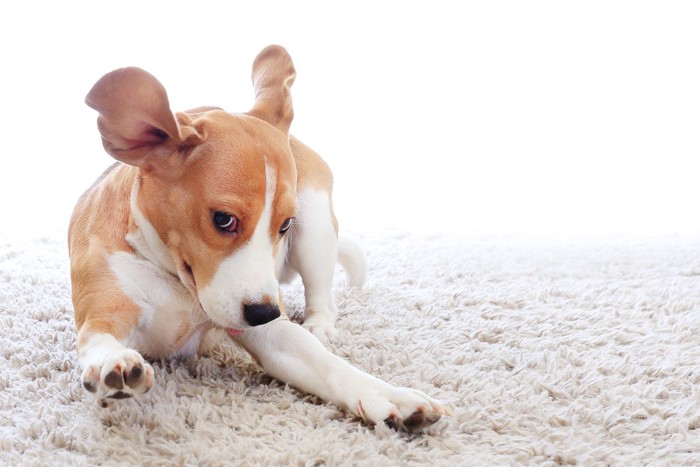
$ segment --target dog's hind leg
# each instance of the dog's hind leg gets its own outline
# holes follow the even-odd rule
[[[338,253],[337,223],[333,214],[329,192],[308,189],[299,193],[297,216],[292,229],[287,260],[292,268],[300,274],[304,286],[305,302],[304,326],[322,342],[326,342],[337,335],[335,324],[337,313],[332,294],[332,284]]]

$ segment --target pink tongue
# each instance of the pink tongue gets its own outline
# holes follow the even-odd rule
[[[226,330],[229,335],[232,336],[236,336],[241,334],[245,331],[231,328],[227,328]]]

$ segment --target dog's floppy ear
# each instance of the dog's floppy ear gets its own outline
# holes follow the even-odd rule
[[[296,76],[296,72],[290,56],[283,47],[276,45],[271,45],[262,50],[253,62],[252,75],[253,84],[256,94],[256,100],[253,108],[248,114],[266,121],[287,134],[293,118],[293,110],[290,89]]]
[[[141,167],[149,166],[147,157],[155,147],[171,140],[177,144],[198,144],[195,128],[179,126],[171,109],[165,89],[155,77],[140,68],[130,67],[115,70],[102,77],[93,87],[86,97],[86,104],[99,112],[98,125],[106,151],[115,158],[128,164]]]

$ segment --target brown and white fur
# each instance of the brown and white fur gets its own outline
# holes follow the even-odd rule
[[[153,76],[138,68],[117,69],[101,78],[87,95],[86,103],[99,112],[98,125],[106,151],[118,161],[79,199],[70,222],[69,237],[73,302],[78,330],[77,346],[83,385],[104,408],[117,400],[147,392],[154,383],[154,371],[144,358],[190,357],[207,351],[225,331],[255,357],[267,374],[334,403],[371,423],[383,422],[411,431],[421,430],[449,411],[437,401],[416,390],[396,387],[360,371],[325,349],[321,342],[335,335],[336,309],[330,292],[335,264],[339,257],[354,286],[363,283],[366,268],[362,251],[350,242],[338,241],[338,225],[331,205],[332,173],[324,161],[308,147],[287,133],[293,117],[290,89],[296,74],[290,57],[282,47],[272,45],[260,52],[253,65],[253,82],[257,97],[252,111],[235,115],[213,107],[172,113],[165,89]],[[279,282],[293,278],[298,273],[303,281],[306,302],[304,327],[287,320],[279,290]]]

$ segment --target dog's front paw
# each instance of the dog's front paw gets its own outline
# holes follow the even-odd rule
[[[148,392],[154,384],[154,370],[137,351],[129,349],[125,349],[109,353],[87,366],[83,372],[81,378],[83,386],[86,390],[96,395],[98,404],[102,407],[109,407],[115,399],[123,399]]]
[[[325,345],[334,340],[338,337],[338,332],[333,323],[324,317],[318,315],[314,315],[304,320],[303,327],[316,337],[319,341]]]
[[[357,401],[356,412],[366,421],[376,424],[382,422],[394,429],[412,433],[419,432],[438,421],[444,415],[452,415],[452,411],[438,401],[417,390],[406,388],[389,387]]]

